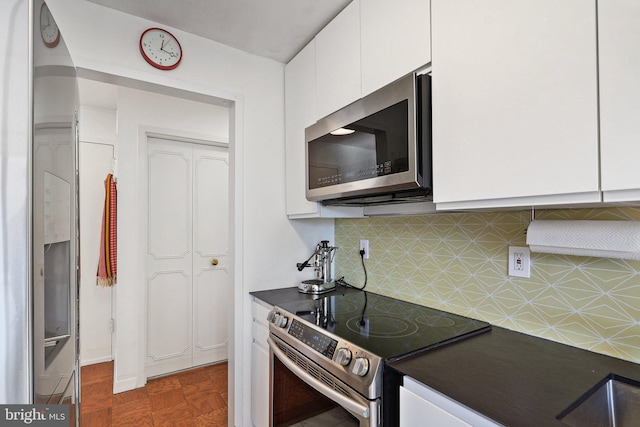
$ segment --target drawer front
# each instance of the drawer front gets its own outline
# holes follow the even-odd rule
[[[267,315],[274,307],[263,302],[258,300],[254,300],[252,304],[252,313],[253,321],[258,323],[262,325],[268,329]]]
[[[269,335],[269,330],[261,325],[253,321],[252,328],[252,334],[254,342],[262,347],[267,348],[267,339]]]

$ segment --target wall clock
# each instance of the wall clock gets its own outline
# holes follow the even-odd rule
[[[145,60],[151,65],[162,70],[170,70],[174,69],[180,64],[182,57],[182,48],[176,37],[169,32],[159,28],[149,28],[143,32],[140,38],[140,51]]]
[[[40,30],[42,39],[44,43],[48,48],[52,48],[58,45],[60,38],[60,32],[58,27],[46,3],[43,3],[41,7],[40,14]]]

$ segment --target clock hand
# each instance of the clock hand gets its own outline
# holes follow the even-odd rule
[[[164,51],[163,47],[164,47],[165,42],[166,41],[162,40],[162,44],[161,45],[160,50]]]

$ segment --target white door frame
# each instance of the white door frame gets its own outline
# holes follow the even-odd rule
[[[236,426],[236,418],[241,417],[244,410],[242,395],[244,377],[241,364],[237,365],[236,360],[244,357],[242,302],[243,287],[241,262],[242,258],[243,201],[241,168],[238,164],[243,152],[236,142],[235,136],[242,133],[241,124],[238,119],[237,102],[229,110],[229,141],[209,141],[210,145],[220,145],[228,147],[230,167],[229,188],[229,266],[230,270],[229,291],[230,308],[228,322],[229,343],[228,350],[228,382],[229,386],[228,411],[228,427]],[[145,224],[148,207],[147,195],[148,189],[147,157],[148,149],[147,138],[152,135],[183,142],[195,142],[200,143],[207,141],[195,135],[189,135],[185,132],[151,126],[138,125],[138,165],[139,177],[138,187],[140,196],[138,200],[139,224]],[[145,364],[146,360],[146,339],[147,295],[146,286],[142,286],[140,293],[139,340],[145,344],[140,347],[138,358],[138,384],[146,382]],[[141,247],[140,261],[146,260],[147,226],[140,226],[139,242],[146,242]],[[144,263],[144,276],[146,280],[146,263]]]
[[[243,152],[236,136],[242,134],[241,114],[238,113],[239,102],[235,101],[229,109],[229,140],[225,142],[222,137],[211,144],[227,145],[229,152],[230,171],[229,182],[229,266],[230,270],[229,285],[229,300],[231,301],[228,322],[229,343],[228,350],[228,382],[229,386],[228,411],[228,427],[236,426],[236,419],[242,417],[244,410],[242,395],[244,376],[241,363],[237,365],[236,360],[244,358],[242,301],[243,289],[242,252],[243,242],[242,238],[243,220],[242,168],[239,164]],[[189,135],[185,132],[151,126],[138,125],[138,188],[141,196],[138,200],[139,224],[145,224],[148,201],[144,195],[148,194],[147,154],[148,150],[147,136],[161,136],[166,139],[173,139],[185,142],[206,142],[199,135]],[[146,360],[146,332],[147,304],[146,285],[140,289],[140,304],[138,339],[143,343],[138,354],[138,384],[146,382],[145,366]],[[146,242],[147,226],[140,226],[139,242]],[[140,262],[146,261],[146,243],[140,247]],[[146,279],[146,266],[144,271]]]
[[[229,203],[230,255],[229,253],[230,281],[229,291],[232,303],[229,312],[228,413],[228,427],[243,425],[243,417],[250,412],[243,399],[245,383],[249,382],[242,367],[250,353],[250,342],[248,344],[249,350],[245,350],[244,335],[250,333],[249,325],[245,326],[244,312],[245,308],[245,293],[243,267],[244,235],[244,191],[244,101],[243,94],[210,86],[172,78],[164,75],[160,78],[152,73],[131,73],[126,70],[117,70],[123,73],[119,75],[88,68],[77,67],[77,77],[132,88],[217,105],[223,105],[229,107],[229,156],[230,166],[229,189],[230,198]],[[138,350],[136,379],[123,378],[123,389],[131,389],[144,380],[145,372],[145,345]],[[140,180],[140,164],[146,169],[146,138],[143,134],[150,129],[139,130],[137,145],[138,169],[138,180]],[[117,374],[118,326],[117,324],[112,347]],[[139,326],[136,338],[142,343],[145,339],[145,329]],[[145,281],[138,271],[130,280]],[[114,289],[114,307],[118,304],[119,293]],[[141,313],[138,313],[139,325],[142,321]],[[145,258],[141,257],[136,261],[144,262]],[[114,392],[117,379],[114,375]],[[120,153],[119,146],[116,153]]]
[[[210,143],[226,145],[229,151],[230,172],[229,181],[229,270],[229,298],[231,302],[228,321],[229,344],[228,349],[228,426],[234,427],[245,411],[243,396],[243,383],[245,379],[241,364],[244,358],[243,279],[242,261],[243,235],[243,200],[242,155],[242,149],[237,136],[242,134],[242,114],[238,112],[239,102],[235,101],[229,108],[229,140],[222,143],[222,138]],[[148,192],[147,155],[148,151],[147,136],[161,136],[166,139],[173,139],[185,142],[206,142],[199,135],[188,135],[187,132],[150,126],[138,125],[138,188],[141,196],[146,196]],[[138,384],[146,382],[146,337],[147,301],[146,286],[142,286],[140,293],[140,305],[138,338],[144,345],[140,346],[138,357]],[[146,224],[147,197],[138,197],[139,225]],[[140,262],[144,262],[144,277],[146,281],[146,243],[140,247]],[[140,226],[139,242],[147,242],[147,226]],[[240,358],[240,364],[235,363]]]

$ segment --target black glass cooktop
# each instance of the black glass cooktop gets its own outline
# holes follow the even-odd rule
[[[317,299],[280,304],[278,306],[368,351],[388,360],[397,359],[424,350],[459,340],[475,334],[490,330],[490,324],[473,319],[368,292],[367,291],[321,296]]]

